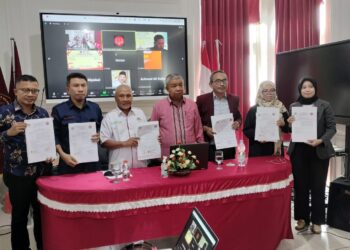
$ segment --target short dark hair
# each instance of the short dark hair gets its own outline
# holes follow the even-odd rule
[[[126,72],[125,71],[121,71],[120,70],[119,75],[125,75],[126,77]]]
[[[163,35],[158,34],[154,36],[154,42],[155,42],[161,39],[164,39]]]
[[[88,82],[87,78],[84,74],[77,72],[76,72],[69,74],[66,78],[67,82],[66,83],[68,87],[69,84],[71,79],[74,78],[84,79],[87,83]]]
[[[222,70],[215,70],[217,71],[213,71],[210,76],[210,83],[214,82],[213,81],[213,76],[218,73],[221,73],[226,74],[226,72]]]
[[[30,75],[29,75],[23,74],[25,75],[22,75],[17,78],[16,77],[15,84],[21,83],[19,82],[23,81],[36,82],[38,82],[36,78],[34,76]]]

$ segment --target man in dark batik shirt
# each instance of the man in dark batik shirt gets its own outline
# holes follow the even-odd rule
[[[3,176],[4,182],[8,188],[10,199],[12,206],[11,229],[11,241],[12,249],[30,249],[30,243],[27,228],[27,221],[30,205],[33,209],[34,229],[34,234],[37,245],[37,249],[42,249],[41,221],[40,216],[40,210],[37,198],[37,190],[36,181],[37,177],[43,174],[44,169],[50,166],[50,161],[32,164],[28,164],[25,136],[26,125],[23,120],[43,118],[49,117],[48,113],[45,109],[35,106],[35,102],[38,96],[39,90],[39,85],[37,81],[33,76],[27,75],[23,75],[16,80],[15,94],[16,99],[13,103],[6,105],[0,107],[0,141],[4,146],[4,172]]]
[[[72,123],[95,122],[96,124],[97,133],[90,138],[93,142],[98,143],[99,139],[99,132],[103,116],[99,105],[86,99],[88,91],[88,84],[86,76],[78,72],[76,73],[72,73],[67,76],[67,91],[70,99],[57,105],[52,108],[52,114],[55,133],[56,147],[57,151],[60,156],[60,161],[57,170],[57,174],[64,174],[96,171],[100,169],[100,163],[98,162],[79,163],[70,153],[69,136],[69,124]]]

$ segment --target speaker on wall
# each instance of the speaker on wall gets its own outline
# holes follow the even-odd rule
[[[350,232],[350,181],[343,177],[340,177],[333,181],[330,186],[329,195],[328,209],[327,216],[327,224],[332,227],[344,230]]]

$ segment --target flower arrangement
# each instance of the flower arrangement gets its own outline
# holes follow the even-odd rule
[[[180,146],[177,148],[172,150],[166,162],[167,162],[168,170],[169,173],[173,172],[188,171],[192,169],[195,169],[199,163],[198,159],[197,158],[191,151],[187,151]]]

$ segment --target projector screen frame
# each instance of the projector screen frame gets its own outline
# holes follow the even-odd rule
[[[45,100],[47,104],[54,103],[59,103],[68,99],[70,97],[67,95],[54,98],[50,95],[50,82],[48,76],[47,54],[45,40],[44,21],[43,16],[46,15],[69,16],[86,17],[111,18],[132,18],[139,19],[162,20],[183,20],[183,32],[182,37],[184,50],[183,48],[182,53],[184,53],[182,69],[181,74],[184,79],[184,91],[186,96],[190,95],[189,77],[190,79],[188,66],[189,62],[188,41],[188,25],[186,17],[173,17],[169,16],[165,17],[153,16],[129,15],[115,15],[96,13],[73,13],[51,12],[43,11],[39,13],[40,17],[41,34],[42,50],[44,70]],[[165,84],[164,80],[166,75],[169,73],[178,73],[170,71],[162,75],[162,79],[158,81],[161,81],[164,87],[164,91],[160,94],[150,95],[146,95],[134,94],[134,99],[138,101],[150,100],[151,101],[158,100],[163,98],[168,95],[165,89]],[[92,96],[88,95],[87,99],[96,101],[97,102],[109,102],[114,101],[114,93],[112,96],[111,92],[109,96]],[[65,79],[68,74],[72,72],[80,72],[85,74],[85,70],[82,71],[78,70],[69,70],[67,64],[67,74],[64,75],[64,81],[62,77],[59,86],[62,88],[66,89],[66,83]],[[113,87],[108,89],[113,90]],[[159,33],[156,30],[155,33]],[[89,85],[89,91],[91,89]],[[90,80],[88,84],[90,85]],[[169,39],[167,42],[169,43]],[[105,68],[102,70],[106,70]]]

